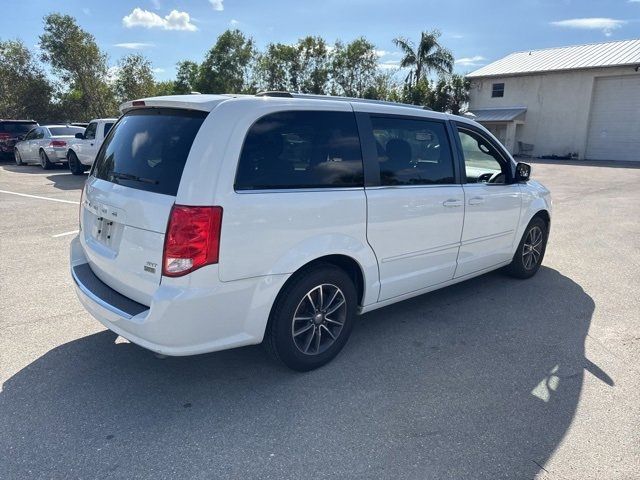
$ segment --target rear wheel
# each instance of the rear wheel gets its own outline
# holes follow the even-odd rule
[[[48,170],[52,168],[53,164],[49,161],[48,157],[44,151],[45,150],[40,150],[39,155],[40,159],[40,163],[43,169]]]
[[[507,266],[506,270],[511,275],[518,278],[524,279],[532,277],[537,272],[541,265],[545,253],[548,235],[548,227],[546,222],[540,217],[534,217],[526,228],[517,250],[514,256],[511,264]]]
[[[17,148],[14,151],[14,156],[16,165],[20,166],[24,164],[21,157],[20,153]]]
[[[319,367],[327,363],[337,355],[345,345],[352,330],[357,301],[356,289],[350,277],[341,269],[333,265],[327,264],[316,266],[296,274],[285,286],[277,298],[269,322],[264,343],[270,353],[290,368],[299,371],[308,371]]]
[[[88,168],[80,162],[75,153],[72,150],[68,155],[68,162],[69,168],[73,175],[82,175]]]

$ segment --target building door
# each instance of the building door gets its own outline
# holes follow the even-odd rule
[[[640,161],[640,104],[640,77],[636,75],[596,78],[594,87],[585,158],[589,160],[617,160]]]

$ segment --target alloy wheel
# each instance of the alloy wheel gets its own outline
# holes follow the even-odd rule
[[[341,289],[332,284],[321,284],[310,290],[300,301],[293,316],[291,331],[294,343],[299,351],[306,355],[317,355],[324,352],[335,343],[341,332],[347,317],[347,304],[344,294]]]
[[[524,268],[531,271],[538,263],[541,257],[543,245],[543,233],[540,227],[534,226],[529,231],[526,237],[523,245],[522,258]]]

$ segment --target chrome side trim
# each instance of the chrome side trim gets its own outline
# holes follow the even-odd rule
[[[72,267],[71,270],[73,279],[75,283],[82,293],[83,293],[93,301],[98,304],[102,307],[111,312],[125,319],[129,320],[134,317],[130,314],[121,310],[106,302],[97,296],[81,283],[77,276],[75,271],[75,267]]]

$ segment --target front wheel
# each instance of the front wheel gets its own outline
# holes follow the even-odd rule
[[[40,150],[39,155],[40,159],[40,163],[42,167],[44,170],[48,170],[52,168],[53,164],[49,161],[48,157],[44,151],[45,150]]]
[[[307,371],[320,367],[333,359],[345,345],[352,330],[357,301],[356,290],[352,281],[346,273],[336,266],[327,264],[314,267],[296,274],[285,286],[276,300],[265,335],[265,346],[270,353],[290,368],[299,371]]]
[[[522,238],[515,253],[511,264],[507,266],[506,270],[511,275],[518,278],[524,279],[532,277],[537,272],[540,267],[545,254],[548,235],[548,227],[546,222],[540,217],[534,217],[526,228]]]
[[[82,175],[88,168],[82,164],[77,157],[77,156],[72,150],[68,155],[68,162],[69,168],[73,175]]]

